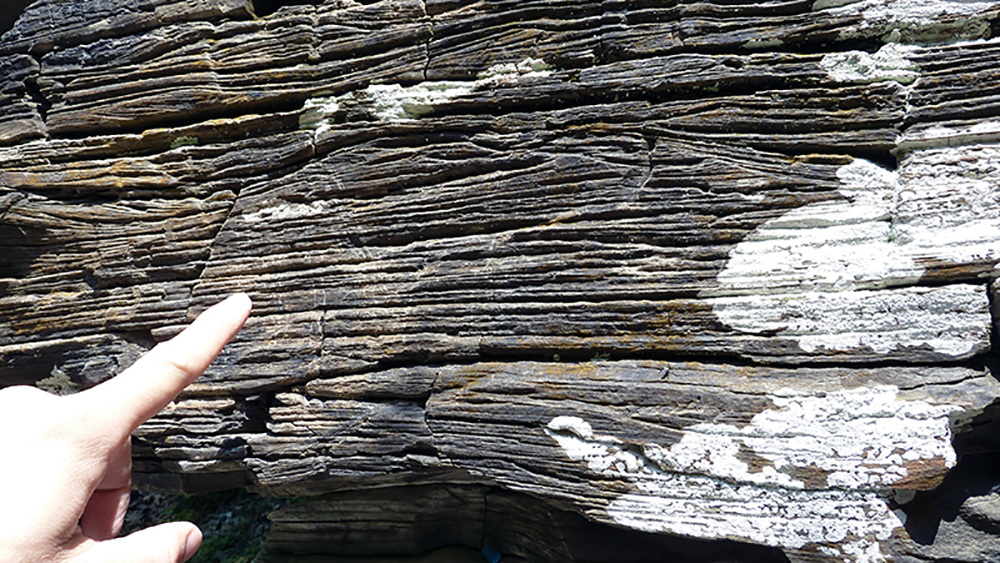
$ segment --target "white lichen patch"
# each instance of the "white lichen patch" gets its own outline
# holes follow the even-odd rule
[[[306,99],[303,109],[303,113],[299,116],[299,125],[300,129],[312,129],[316,130],[318,134],[323,133],[330,129],[333,116],[340,110],[340,104],[336,98],[324,97]]]
[[[766,39],[756,39],[745,42],[741,47],[748,49],[773,49],[785,45],[783,40],[776,38],[768,38]]]
[[[816,469],[826,474],[826,487],[861,490],[881,490],[892,486],[909,474],[905,464],[916,461],[936,462],[950,469],[957,460],[951,444],[950,415],[961,409],[951,405],[939,406],[920,401],[897,400],[898,388],[889,386],[838,391],[820,396],[797,393],[776,394],[769,397],[776,408],[755,415],[750,424],[741,428],[724,425],[702,424],[686,428],[685,432],[696,432],[729,438],[770,462],[780,471],[785,468]]]
[[[903,22],[930,22],[945,16],[974,16],[997,6],[1000,2],[987,0],[978,1],[974,0],[817,0],[813,5],[813,10],[834,9],[839,13],[858,14],[869,20]]]
[[[896,141],[898,151],[907,152],[920,149],[950,147],[975,144],[992,143],[1000,143],[1000,121],[988,120],[976,123],[950,126],[936,125],[923,129],[917,129],[911,128],[898,137]]]
[[[838,290],[882,287],[910,282],[924,273],[893,241],[892,215],[899,189],[895,175],[866,161],[860,160],[841,169],[838,174],[843,184],[841,193],[846,199],[815,204],[796,209],[763,224],[731,252],[725,269],[719,276],[721,291],[727,294],[783,293],[808,289]]]
[[[307,100],[299,119],[300,129],[313,129],[319,135],[331,129],[337,115],[348,105],[364,107],[373,118],[380,121],[401,122],[416,120],[430,112],[436,107],[447,104],[457,97],[470,93],[475,86],[475,83],[448,81],[429,81],[407,87],[397,84],[373,84],[365,89],[333,97],[320,97]]]
[[[404,121],[417,119],[433,110],[434,107],[446,104],[456,97],[470,93],[472,89],[469,83],[457,82],[425,82],[409,87],[403,87],[396,84],[372,85],[360,93],[371,105],[371,112],[378,119],[384,121]]]
[[[885,81],[894,81],[904,84],[913,83],[919,76],[917,65],[907,58],[916,48],[889,42],[873,54],[862,51],[852,51],[827,54],[820,63],[834,81],[843,82],[866,83]]]
[[[319,97],[307,100],[299,119],[300,129],[314,129],[318,135],[330,130],[337,114],[350,105],[364,107],[371,116],[379,121],[404,122],[418,119],[434,110],[478,89],[513,85],[526,78],[547,76],[551,74],[550,68],[542,59],[527,58],[519,63],[509,63],[494,65],[481,74],[473,81],[428,81],[409,86],[397,84],[373,84],[364,89],[333,97]]]
[[[475,84],[475,88],[484,88],[514,84],[524,78],[543,77],[551,74],[550,66],[542,60],[528,57],[519,63],[508,63],[493,65],[486,71],[478,75]]]
[[[903,159],[899,168],[900,188],[895,214],[903,247],[912,256],[953,262],[959,264],[977,261],[1000,261],[1000,147],[993,145],[971,145],[958,148],[950,147],[913,152]]]
[[[249,223],[280,221],[308,217],[313,217],[323,212],[326,208],[327,204],[323,201],[317,201],[307,204],[281,202],[241,216],[242,220]]]
[[[902,524],[877,493],[844,493],[832,491],[784,491],[760,487],[736,486],[708,479],[660,475],[650,472],[639,485],[640,492],[623,495],[609,505],[608,514],[620,525],[650,533],[668,533],[703,539],[733,539],[790,549],[800,549],[808,545],[826,544],[828,554],[852,563],[878,563],[886,560],[880,548],[880,542],[888,540]]]
[[[978,38],[989,35],[989,23],[985,17],[1000,5],[998,1],[932,0],[817,0],[813,5],[813,11],[827,10],[834,15],[860,15],[863,22],[855,28],[842,32],[842,37],[882,35],[886,38],[905,36],[908,41],[933,41],[945,38],[950,40]]]
[[[729,327],[748,333],[769,333],[797,340],[799,346],[805,353],[867,349],[882,355],[907,347],[929,347],[937,353],[953,357],[961,357],[982,349],[989,340],[990,328],[989,304],[985,286],[963,284],[943,287],[925,287],[843,292],[809,292],[775,295],[724,297],[713,300],[713,310]]]
[[[896,173],[860,159],[838,170],[843,200],[807,205],[765,223],[733,249],[724,271],[718,276],[720,287],[705,296],[717,296],[712,309],[726,325],[749,334],[768,332],[797,339],[802,350],[849,350],[866,347],[882,355],[904,347],[929,346],[938,353],[956,357],[983,349],[989,342],[990,317],[986,289],[977,285],[957,285],[939,288],[909,288],[925,274],[928,262],[963,264],[1000,261],[1000,148],[988,145],[914,151],[905,158]]]
[[[564,416],[553,419],[546,429],[571,459],[583,462],[603,478],[630,482],[637,491],[617,497],[608,507],[610,517],[621,525],[649,532],[670,533],[705,539],[726,538],[796,549],[815,543],[846,561],[871,562],[883,560],[878,542],[886,540],[903,524],[887,503],[892,485],[908,475],[907,463],[954,465],[949,417],[958,407],[898,400],[895,387],[849,389],[824,395],[780,394],[770,397],[776,408],[758,413],[746,427],[705,423],[686,428],[680,441],[668,447],[655,444],[630,445],[615,437],[596,435],[589,424],[578,417]],[[740,451],[749,451],[771,464],[753,470],[740,458]],[[826,474],[826,486],[804,483],[795,474]]]

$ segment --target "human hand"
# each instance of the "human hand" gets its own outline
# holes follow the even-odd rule
[[[200,545],[202,536],[197,527],[189,523],[166,523],[117,539],[129,501],[131,470],[131,432],[161,410],[208,367],[228,341],[239,331],[249,314],[252,304],[246,294],[237,294],[205,311],[187,329],[169,341],[159,344],[120,375],[80,393],[59,397],[31,387],[21,386],[0,390],[0,563],[126,562],[147,563],[179,563],[192,557]]]

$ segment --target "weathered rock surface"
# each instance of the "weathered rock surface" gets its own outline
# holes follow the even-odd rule
[[[689,560],[990,560],[999,530],[994,491],[949,489],[948,474],[993,455],[998,384],[990,372],[1000,247],[1000,107],[996,96],[999,2],[811,1],[740,2],[337,0],[276,8],[247,0],[36,1],[26,7],[0,44],[0,385],[33,384],[65,393],[106,379],[231,291],[251,293],[255,314],[213,367],[174,404],[135,433],[136,481],[143,486],[193,491],[245,486],[274,495],[340,495],[279,514],[269,554],[403,557],[481,556],[482,538],[495,533],[503,554],[534,560],[598,561],[596,537],[663,548]],[[429,528],[397,551],[336,551],[352,505],[375,507],[356,544],[385,545],[378,534]],[[541,526],[574,539],[554,545],[511,527],[520,506]],[[405,508],[468,502],[469,518],[445,518]]]

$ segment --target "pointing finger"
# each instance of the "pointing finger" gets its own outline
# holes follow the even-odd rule
[[[188,328],[170,340],[159,344],[119,375],[81,394],[72,396],[88,401],[92,405],[99,428],[93,429],[112,439],[123,440],[141,424],[159,412],[208,367],[225,345],[240,329],[250,313],[251,303],[247,294],[236,294],[203,312]]]

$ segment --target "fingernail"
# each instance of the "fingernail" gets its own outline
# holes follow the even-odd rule
[[[197,527],[189,533],[186,539],[184,557],[183,561],[188,561],[196,554],[202,542],[202,532]]]
[[[237,301],[237,300],[241,301],[245,301],[247,307],[252,307],[252,303],[250,298],[248,294],[242,292],[236,293],[231,295],[227,300]]]

